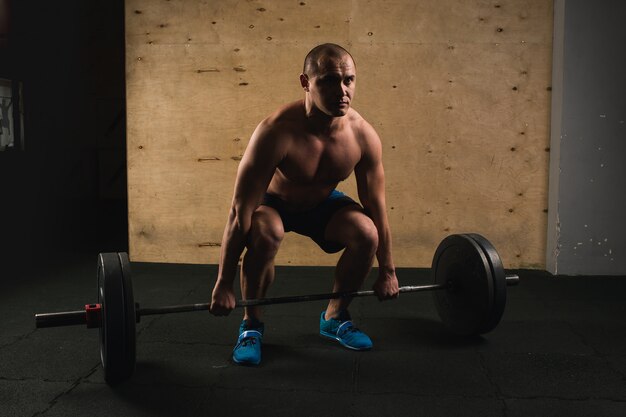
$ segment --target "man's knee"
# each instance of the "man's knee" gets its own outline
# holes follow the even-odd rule
[[[270,258],[274,258],[280,246],[284,236],[284,232],[282,226],[275,225],[273,226],[265,224],[256,224],[253,221],[248,244],[248,249],[253,250],[256,255]]]
[[[347,247],[357,251],[365,256],[371,256],[375,255],[378,245],[378,231],[372,220],[368,217],[364,216],[357,224],[356,230],[350,242],[348,242]]]

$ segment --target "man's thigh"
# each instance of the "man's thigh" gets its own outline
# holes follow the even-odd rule
[[[333,215],[326,227],[324,236],[326,240],[336,242],[344,246],[347,246],[354,242],[359,242],[365,239],[375,239],[377,236],[377,230],[373,222],[370,217],[366,215],[363,209],[360,205],[354,204],[342,208]]]

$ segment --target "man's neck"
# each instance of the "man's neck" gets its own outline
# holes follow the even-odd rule
[[[316,131],[324,133],[330,133],[342,128],[344,122],[342,117],[337,117],[331,116],[323,112],[313,105],[312,101],[308,100],[308,96],[304,101],[305,115],[311,127]]]

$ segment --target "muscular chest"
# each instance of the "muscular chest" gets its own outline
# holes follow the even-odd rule
[[[306,183],[333,184],[344,180],[351,174],[361,155],[360,149],[357,143],[348,137],[342,137],[321,139],[309,137],[296,141],[289,151],[285,159],[279,168],[283,175],[293,182]]]

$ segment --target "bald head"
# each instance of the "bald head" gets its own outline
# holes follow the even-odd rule
[[[302,73],[310,77],[316,75],[320,67],[326,59],[341,60],[347,56],[354,64],[354,60],[349,52],[341,46],[331,43],[327,43],[316,46],[308,53],[305,59]]]

